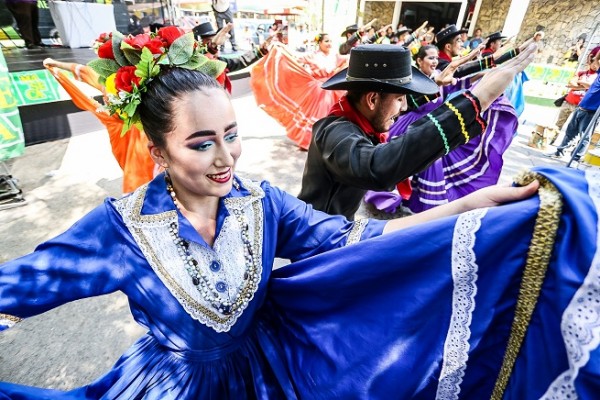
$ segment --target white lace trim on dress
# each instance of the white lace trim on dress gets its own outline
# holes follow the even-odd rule
[[[436,395],[436,399],[440,400],[457,399],[460,392],[460,388],[465,372],[469,349],[469,341],[471,334],[470,327],[472,319],[472,314],[475,308],[475,297],[477,290],[478,267],[474,248],[476,240],[476,234],[481,226],[481,221],[488,209],[477,209],[460,215],[455,223],[452,246],[452,275],[453,281],[452,312],[449,329],[444,345],[443,363]]]
[[[179,247],[174,243],[168,227],[173,223],[178,224],[177,211],[170,211],[153,215],[141,215],[141,210],[146,192],[147,186],[143,186],[131,195],[115,202],[116,207],[147,260],[160,279],[191,317],[218,332],[228,332],[247,307],[258,287],[262,273],[263,215],[262,200],[265,192],[254,182],[243,180],[243,185],[252,193],[248,196],[224,199],[224,205],[230,213],[225,219],[219,235],[215,239],[212,249],[193,242],[189,242],[189,251],[193,258],[203,267],[212,287],[225,287],[223,295],[233,302],[244,293],[250,293],[251,297],[229,315],[217,311],[208,300],[204,299],[185,267]],[[247,222],[259,278],[255,280],[246,280],[244,276],[246,272],[246,264],[240,224],[233,210],[238,211]]]

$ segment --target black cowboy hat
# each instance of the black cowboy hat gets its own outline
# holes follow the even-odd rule
[[[438,92],[439,88],[436,83],[411,65],[411,51],[401,46],[386,44],[377,45],[360,45],[350,50],[349,66],[329,79],[322,85],[322,89],[335,90],[378,91],[388,93],[406,93],[432,95]]]
[[[213,36],[217,34],[217,32],[209,21],[206,21],[201,23],[195,27],[193,29],[194,36],[197,38],[207,38]]]
[[[359,29],[358,25],[357,24],[353,24],[348,26],[347,26],[345,30],[343,31],[341,35],[342,37],[346,35],[346,33],[353,33],[358,31]]]
[[[438,45],[439,46],[444,44],[454,37],[463,33],[467,33],[469,31],[465,29],[458,30],[456,26],[456,25],[453,24],[442,30],[436,34],[436,41]]]
[[[505,36],[502,36],[500,31],[490,34],[486,39],[488,44],[493,42],[497,40],[500,40],[506,38]]]
[[[410,33],[412,32],[412,29],[406,27],[402,27],[404,28],[401,28],[395,32],[395,35],[399,37],[401,35],[407,32]]]

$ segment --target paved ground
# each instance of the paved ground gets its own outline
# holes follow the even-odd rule
[[[119,293],[98,298],[81,300],[26,320],[0,335],[0,379],[31,385],[66,389],[85,384],[104,373],[143,331],[130,317],[126,299]],[[37,244],[61,232],[108,196],[119,196],[121,192],[121,172],[110,152],[107,135],[98,124],[97,130],[64,140],[28,147],[24,155],[13,162],[12,174],[18,178],[29,202],[26,206],[0,212],[0,262],[31,252]],[[293,194],[298,193],[306,153],[299,151],[288,141],[282,128],[255,105],[252,95],[238,83],[237,97],[234,101],[243,142],[243,152],[237,173],[255,179],[266,179]],[[505,157],[505,166],[501,181],[506,183],[518,171],[540,165],[560,165],[565,163],[543,157],[542,152],[526,145],[534,124],[554,120],[557,109],[534,106],[527,106],[520,129]]]

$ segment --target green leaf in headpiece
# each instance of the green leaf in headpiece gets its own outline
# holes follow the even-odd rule
[[[184,64],[180,65],[180,67],[195,70],[199,69],[202,65],[209,61],[209,59],[205,56],[197,52],[191,56],[191,58]]]
[[[121,49],[125,57],[129,63],[128,65],[136,65],[140,62],[141,56],[141,51],[137,49],[136,49],[124,41],[121,44]]]
[[[117,63],[121,66],[125,66],[129,65],[126,58],[121,50],[121,44],[124,36],[118,31],[112,31],[112,47],[114,56]]]
[[[110,59],[102,59],[101,58],[90,61],[87,65],[95,71],[99,75],[102,80],[106,80],[107,77],[114,73],[116,73],[119,68],[119,64],[115,61]]]
[[[167,56],[168,56],[171,65],[181,65],[187,63],[190,59],[194,51],[195,40],[192,32],[188,32],[175,40],[171,45],[168,50]]]
[[[197,70],[211,76],[216,78],[221,75],[224,71],[226,67],[226,63],[222,61],[216,60],[210,60],[210,59],[200,66]]]
[[[160,72],[160,68],[154,61],[154,57],[151,51],[147,48],[143,48],[142,51],[139,63],[136,66],[135,75],[141,78],[145,79],[149,79],[155,77]]]

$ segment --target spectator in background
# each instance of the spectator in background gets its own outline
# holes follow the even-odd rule
[[[576,67],[580,57],[584,53],[584,48],[585,38],[580,37],[575,44],[572,45],[567,51],[564,58],[566,59],[565,65],[569,66]]]
[[[469,39],[468,44],[469,49],[472,50],[476,49],[483,41],[482,34],[482,29],[478,27],[479,28],[476,28],[474,32],[474,36]]]
[[[37,4],[37,0],[6,0],[6,6],[13,16],[16,22],[19,33],[25,42],[25,47],[28,49],[36,49],[40,47],[45,47],[41,40],[41,36],[38,28],[39,16]]]
[[[596,79],[599,67],[599,62],[597,59],[593,59],[586,70],[580,71],[568,82],[567,86],[569,90],[560,108],[556,123],[556,126],[561,130],[566,127],[565,124],[569,116],[574,112],[592,83]],[[554,140],[550,143],[553,144]]]
[[[461,54],[461,55],[465,55],[469,53],[470,51],[470,41],[468,37],[468,32],[467,28],[463,27],[463,31],[465,31],[460,35],[462,42],[463,40],[463,48]]]
[[[583,135],[591,122],[594,115],[600,104],[600,75],[596,75],[596,79],[590,85],[580,81],[581,86],[588,87],[588,89],[576,108],[566,129],[564,138],[554,153],[547,154],[547,156],[554,158],[559,158],[563,157],[566,149],[577,137],[583,137],[583,143],[578,148],[576,145],[576,153],[573,158],[576,162],[582,157],[588,146],[590,138]],[[600,55],[597,53],[592,61],[597,63]]]
[[[229,23],[233,23],[233,14],[231,9],[229,0],[212,0],[212,7],[217,25],[218,29],[222,29],[225,24]],[[233,51],[237,51],[238,49],[235,39],[235,33],[233,27],[229,32],[229,39]]]
[[[534,42],[537,46],[537,54],[535,60],[534,58],[534,62],[540,62],[541,53],[542,53],[544,46],[543,39],[545,35],[545,33],[544,32],[540,30],[535,33],[533,39]]]

